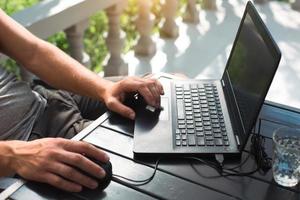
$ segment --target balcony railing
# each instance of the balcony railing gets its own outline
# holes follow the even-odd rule
[[[127,4],[127,0],[111,0],[107,1],[103,0],[44,0],[39,3],[31,7],[17,13],[11,16],[16,20],[34,34],[43,39],[45,39],[54,34],[60,31],[65,31],[69,43],[71,56],[86,66],[90,65],[90,57],[84,50],[83,39],[84,33],[88,25],[88,20],[92,15],[101,10],[105,10],[109,21],[109,29],[106,38],[106,42],[109,52],[109,57],[104,68],[104,72],[105,76],[118,75],[128,75],[128,67],[122,57],[122,50],[124,42],[124,34],[120,27],[120,17]],[[148,0],[138,0],[139,12],[138,18],[136,22],[137,29],[140,36],[138,41],[134,48],[135,54],[141,56],[150,56],[156,53],[156,44],[153,42],[151,34],[155,17],[151,13],[152,1]],[[162,3],[163,20],[159,35],[163,38],[175,38],[179,35],[178,26],[175,20],[178,0],[165,0]],[[187,23],[199,23],[199,10],[195,0],[187,0],[186,10],[182,20]],[[218,10],[216,0],[203,0],[201,7],[207,10]],[[293,9],[300,10],[300,0],[296,0],[292,5]],[[256,0],[255,3],[265,3],[269,0]]]

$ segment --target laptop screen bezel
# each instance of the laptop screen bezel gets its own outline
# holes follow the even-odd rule
[[[239,136],[240,143],[239,150],[243,149],[251,132],[252,128],[248,130],[246,130],[243,124],[243,121],[241,117],[237,103],[231,96],[235,98],[232,86],[229,78],[228,71],[229,65],[233,55],[234,49],[236,48],[237,42],[241,32],[245,19],[248,14],[252,20],[257,30],[262,37],[266,45],[274,58],[274,71],[272,75],[273,76],[271,80],[261,96],[257,107],[254,112],[254,117],[250,123],[253,128],[255,124],[257,119],[257,118],[262,107],[269,88],[271,84],[280,61],[281,53],[278,47],[266,26],[260,17],[254,6],[252,2],[248,1],[246,8],[239,27],[234,41],[233,46],[222,77],[222,83],[223,81],[225,86],[224,88],[224,92],[229,111],[230,117],[232,121],[232,124],[235,135]]]

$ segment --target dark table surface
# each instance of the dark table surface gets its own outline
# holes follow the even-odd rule
[[[232,177],[213,177],[219,175],[215,170],[199,162],[181,159],[173,159],[171,160],[164,160],[159,164],[157,173],[151,182],[142,186],[133,186],[125,182],[114,179],[104,192],[96,191],[84,191],[78,194],[66,193],[46,185],[28,182],[17,191],[11,195],[11,199],[220,199],[224,200],[229,199],[245,199],[300,200],[300,190],[299,185],[293,188],[285,188],[275,183],[272,177],[272,169],[265,174],[258,172],[248,176]],[[153,161],[135,161],[132,150],[133,140],[133,130],[134,122],[129,120],[123,119],[114,114],[106,113],[97,120],[89,127],[74,139],[81,140],[91,143],[107,152],[110,156],[113,167],[113,173],[134,179],[143,179],[148,177],[152,174],[155,165]],[[260,119],[268,119],[262,121],[261,133],[266,139],[265,146],[267,154],[272,157],[272,143],[271,136],[273,131],[277,128],[284,125],[291,126],[300,126],[300,112],[270,104],[265,103],[260,114]],[[249,155],[250,141],[242,154],[241,160],[231,160],[227,162],[225,166],[231,167],[237,165]],[[256,168],[256,164],[252,156],[241,168],[235,170],[242,172],[250,171]]]

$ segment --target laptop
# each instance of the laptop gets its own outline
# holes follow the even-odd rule
[[[279,64],[281,56],[280,51],[252,3],[249,0],[242,19],[228,60],[223,74],[221,80],[184,80],[162,81],[163,86],[165,91],[165,95],[161,97],[161,103],[162,109],[154,110],[144,103],[139,103],[136,109],[136,118],[134,130],[134,146],[133,151],[135,156],[157,156],[168,155],[172,156],[189,155],[222,154],[226,156],[240,154],[244,147],[256,121],[260,110]]]

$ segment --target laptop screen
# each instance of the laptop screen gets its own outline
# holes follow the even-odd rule
[[[241,26],[231,53],[231,57],[228,61],[226,71],[229,81],[231,84],[231,91],[233,94],[235,106],[238,110],[240,120],[242,123],[244,131],[247,133],[252,129],[253,124],[255,121],[271,83],[279,62],[280,56],[274,55],[274,45],[268,44],[273,42],[265,31],[266,31],[261,21],[252,21],[258,19],[247,13],[244,15],[244,21]]]

